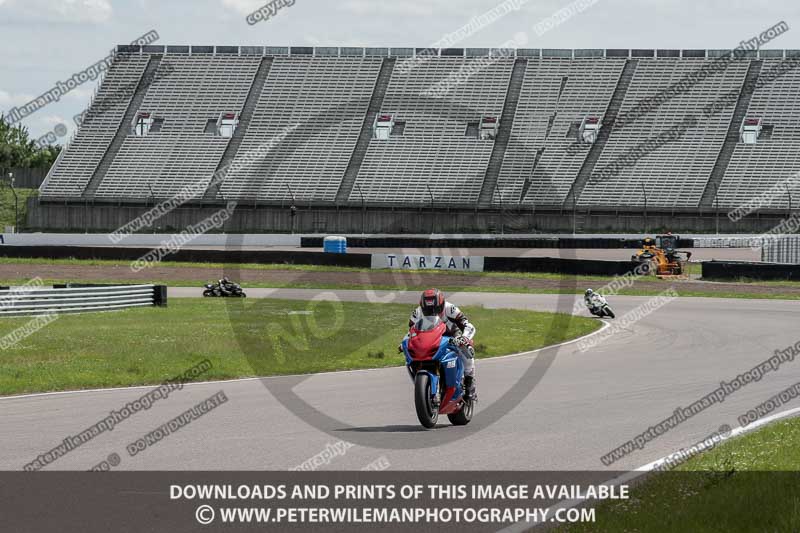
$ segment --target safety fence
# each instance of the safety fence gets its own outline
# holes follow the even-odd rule
[[[505,237],[493,236],[484,238],[478,237],[425,237],[383,236],[371,237],[347,236],[347,246],[351,248],[510,248],[582,249],[636,249],[642,245],[642,239],[629,237]],[[303,248],[323,248],[323,237],[315,236],[303,236],[300,241]],[[678,243],[678,247],[691,247],[695,246],[693,239],[682,238]]]
[[[783,280],[796,281],[800,280],[800,265],[769,263],[743,262],[732,261],[707,261],[702,263],[702,278],[708,280],[729,280],[738,281],[743,279],[758,280]]]
[[[638,264],[630,261],[593,260],[564,258],[537,257],[484,257],[484,270],[488,272],[526,272],[549,273],[568,275],[584,275],[621,276],[634,271]]]
[[[186,248],[180,249],[161,259],[166,262],[229,263],[297,264],[370,268],[370,254],[333,254],[321,252],[281,250],[260,250],[238,249],[236,245],[231,245],[231,249],[216,249]],[[16,246],[6,245],[0,247],[0,257],[19,258],[32,258],[135,261],[152,252],[152,248],[99,246]]]
[[[743,248],[758,247],[762,245],[763,237],[755,235],[753,236],[721,237],[696,237],[693,239],[695,248]]]
[[[363,268],[368,269],[372,267],[372,253],[330,253],[311,251],[265,250],[229,250],[183,249],[164,258],[165,262],[178,261],[185,262],[239,264],[246,263],[329,266]],[[499,272],[544,272],[564,274],[599,275],[622,275],[637,266],[629,261],[590,260],[553,257],[492,257],[486,256],[483,270]],[[105,260],[137,260],[150,250],[139,248],[115,247],[39,246],[0,246],[0,257],[100,259]],[[452,270],[444,263],[442,270]]]
[[[167,291],[164,285],[142,284],[144,285],[55,285],[51,288],[21,286],[0,289],[0,316],[38,315],[113,310],[135,307],[167,305]]]
[[[773,239],[766,239],[763,244],[761,254],[761,260],[765,262],[787,264],[800,264],[800,237],[794,236],[790,236]]]

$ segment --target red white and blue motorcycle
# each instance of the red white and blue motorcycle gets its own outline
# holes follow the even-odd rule
[[[464,397],[464,369],[453,337],[448,336],[446,325],[439,317],[422,317],[410,329],[409,333],[400,344],[406,358],[407,369],[414,384],[414,393],[416,412],[420,423],[426,428],[434,428],[440,414],[446,414],[452,425],[465,425],[469,423],[473,415],[474,402]]]

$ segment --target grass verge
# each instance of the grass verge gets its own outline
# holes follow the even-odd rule
[[[260,263],[231,263],[171,261],[167,260],[159,263],[159,267],[171,267],[180,268],[193,267],[208,268],[237,267],[250,270],[286,270],[309,271],[364,271],[373,272],[373,270],[356,267],[272,263],[268,264]],[[0,257],[0,264],[86,265],[95,266],[129,266],[131,261],[115,259],[87,259],[65,258],[60,259]],[[476,276],[497,276],[532,277],[550,279],[557,279],[562,275],[555,273],[497,272],[452,271],[431,269],[424,272],[428,274]],[[688,263],[687,274],[701,274],[701,265],[698,263]],[[579,276],[586,278],[599,278],[605,276]]]
[[[692,297],[752,299],[800,300],[800,292],[744,292],[716,290],[710,291],[691,289],[692,285],[688,284],[683,285],[679,282],[665,283],[663,287],[642,289],[636,288],[628,288],[617,291],[618,296],[657,296],[672,285],[680,297]],[[429,288],[429,282],[403,285],[356,283],[327,283],[311,281],[271,282],[248,281],[243,283],[245,289],[256,288],[340,290],[411,291],[419,291]],[[595,285],[577,282],[569,277],[563,277],[560,288],[546,288],[494,285],[461,285],[437,284],[438,288],[449,293],[470,292],[537,294],[582,294],[587,286],[597,289]],[[200,296],[203,282],[195,280],[165,280],[156,278],[147,280],[122,278],[110,279],[93,279],[91,283],[108,284],[136,284],[145,283],[162,284],[174,287],[196,287]],[[0,279],[0,285],[9,286],[18,286],[29,282],[30,278]],[[75,281],[74,279],[58,278],[43,278],[43,285],[61,284]],[[216,281],[209,277],[208,282]],[[605,280],[593,280],[600,282]]]
[[[362,273],[399,272],[391,270],[379,270],[351,267],[312,265],[278,264],[240,263],[187,262],[177,261],[163,261],[158,264],[159,268],[173,268],[177,270],[187,268],[204,268],[220,270],[226,269],[230,271],[241,270],[272,271],[321,272],[349,272]],[[558,280],[567,279],[581,281],[611,281],[615,276],[573,275],[566,275],[555,273],[529,272],[480,272],[432,270],[424,270],[424,275],[447,276],[459,276],[468,280],[476,278],[501,278],[543,280]],[[130,267],[132,261],[88,259],[56,259],[0,257],[0,265],[50,265]],[[694,264],[689,267],[689,273],[699,273],[700,265]],[[647,280],[670,283],[666,280],[660,280],[654,276]]]
[[[198,379],[202,380],[396,366],[405,362],[396,347],[405,333],[410,309],[408,305],[249,299],[234,301],[198,298],[174,300],[165,308],[140,308],[114,312],[63,316],[8,349],[0,351],[0,395],[42,391],[153,384],[174,377],[207,357],[214,367]],[[517,310],[503,310],[466,307],[465,311],[477,327],[476,351],[479,358],[530,350],[571,339],[592,332],[600,326],[599,321],[566,315]],[[0,337],[28,323],[29,318],[0,318]]]
[[[424,276],[410,276],[393,284],[361,282],[329,282],[315,280],[313,274],[292,280],[248,280],[242,284],[247,288],[288,288],[334,290],[421,290],[433,283],[431,277],[444,276],[438,287],[449,292],[500,292],[534,294],[580,294],[589,286],[602,286],[616,278],[611,276],[577,276],[547,273],[495,272],[476,273],[472,272],[448,272],[431,270],[424,272]],[[656,296],[670,286],[675,287],[679,296],[751,299],[800,299],[800,282],[761,281],[744,279],[738,283],[746,290],[705,289],[701,284],[657,278],[653,276],[643,280],[647,285],[624,288],[617,294],[632,296]],[[223,274],[226,270],[229,275],[237,270],[246,271],[294,271],[299,274],[319,272],[384,273],[388,271],[341,267],[305,265],[162,262],[158,268],[179,271],[188,268],[202,268],[214,270],[204,282],[172,275],[167,279],[159,278],[157,273],[145,282],[177,286],[200,287],[203,283]],[[88,260],[66,259],[57,260],[6,258],[0,257],[0,265],[54,265],[128,267],[130,262],[114,260]],[[142,279],[125,278],[123,270],[123,276],[92,279],[96,283],[126,284],[131,283],[143,283]],[[0,278],[0,285],[20,285],[28,282],[28,277]],[[43,280],[45,284],[64,283],[76,280],[60,278],[48,278]],[[528,280],[533,285],[538,281],[551,282],[539,287],[523,285],[519,280]],[[17,275],[23,275],[24,268]]]
[[[566,526],[562,531],[629,531],[644,532],[727,531],[798,531],[800,527],[800,470],[800,417],[772,423],[761,429],[723,443],[711,450],[690,459],[672,471],[651,475],[640,484],[632,487],[630,499],[596,505],[597,523]]]

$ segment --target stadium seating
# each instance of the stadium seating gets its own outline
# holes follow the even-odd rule
[[[778,194],[771,194],[763,207],[788,208],[790,194],[785,194],[784,181],[800,171],[800,131],[797,126],[800,122],[800,70],[793,69],[754,91],[746,116],[761,119],[764,125],[771,128],[770,137],[754,144],[737,144],[719,189],[719,206],[724,207],[736,207],[747,203],[757,195],[766,193],[774,188]],[[793,197],[793,208],[800,206],[800,190],[795,179],[788,190]],[[762,68],[762,75],[770,71],[778,72],[780,60],[766,59]]]
[[[453,58],[439,58],[416,63],[407,72],[402,63],[398,63],[384,99],[382,111],[405,123],[403,134],[392,136],[384,141],[372,140],[350,197],[350,201],[358,201],[362,192],[366,201],[374,203],[395,203],[400,199],[406,203],[424,203],[439,202],[469,204],[477,201],[494,142],[466,135],[468,122],[478,123],[482,116],[500,117],[512,67],[513,59],[496,59],[463,82],[451,84],[448,80],[472,70],[477,59]],[[443,96],[427,95],[428,91],[440,82],[449,89]]]
[[[506,205],[519,203],[523,184],[527,178],[533,182],[523,203],[559,205],[563,202],[589,150],[583,149],[573,152],[567,149],[576,143],[576,136],[568,136],[574,124],[587,116],[603,117],[625,62],[617,59],[541,59],[529,62],[512,129],[512,137],[506,153],[498,184],[498,195]]]
[[[715,50],[530,50],[446,49],[422,60],[419,48],[401,48],[151,46],[123,47],[105,77],[77,135],[61,154],[39,191],[42,201],[135,201],[172,196],[187,185],[198,191],[197,201],[236,200],[278,205],[291,200],[320,205],[425,205],[432,203],[461,207],[536,206],[564,207],[569,199],[584,208],[642,208],[646,195],[649,207],[695,209],[707,205],[712,187],[721,206],[737,206],[800,170],[800,136],[794,126],[800,116],[800,72],[794,69],[745,97],[745,82],[779,64],[785,51],[762,51],[737,59],[647,112],[635,114],[640,103],[717,60]],[[674,139],[637,155],[612,173],[606,171],[646,142],[678,126],[690,115],[699,120]],[[755,144],[739,144],[735,135],[742,115],[760,119],[767,128]],[[591,116],[603,123],[595,144],[577,144],[580,123]],[[245,117],[233,137],[219,134],[214,122],[227,114]],[[158,117],[160,126],[144,134],[134,132],[133,124],[143,116]],[[392,120],[391,132],[380,139],[372,130],[377,113]],[[211,182],[216,172],[233,163],[220,185]],[[484,123],[503,122],[491,135],[482,135]],[[713,114],[707,106],[733,95]],[[785,207],[789,195],[774,199],[773,207]],[[150,84],[145,82],[150,71],[163,74]],[[610,117],[634,117],[614,124]]]
[[[52,169],[41,190],[42,197],[80,197],[117,132],[137,84],[141,77],[149,60],[147,56],[120,54],[109,69],[75,137],[64,151],[57,164]]]
[[[644,186],[649,206],[672,207],[697,207],[725,138],[735,102],[712,116],[704,116],[704,108],[730,91],[742,87],[749,61],[731,61],[726,69],[706,79],[621,128],[614,129],[589,181],[579,200],[580,206],[643,206],[645,199]],[[698,69],[700,65],[694,60],[667,59],[650,61],[640,61],[621,110],[623,116],[634,108],[638,102],[650,97]],[[681,137],[645,154],[632,165],[621,169],[620,173],[608,177],[598,176],[598,172],[647,140],[680,124],[688,116],[698,117],[698,124],[687,129]]]
[[[97,192],[97,197],[115,198],[122,197],[145,198],[153,195],[158,198],[168,197],[177,193],[182,187],[209,183],[229,140],[204,132],[208,120],[216,120],[221,113],[239,111],[242,107],[260,61],[259,57],[231,57],[202,54],[193,56],[178,54],[166,56],[158,68],[164,73],[149,87],[140,110],[165,119],[160,132],[141,137],[131,135],[126,138]]]
[[[381,58],[298,57],[294,58],[275,58],[248,131],[239,150],[239,156],[258,151],[260,145],[267,144],[269,154],[253,159],[248,158],[242,166],[232,171],[222,184],[221,193],[226,198],[263,200],[296,199],[330,202],[334,199],[362,125],[363,119],[381,64]],[[298,127],[282,142],[278,142],[291,127]],[[272,139],[275,148],[268,146]]]

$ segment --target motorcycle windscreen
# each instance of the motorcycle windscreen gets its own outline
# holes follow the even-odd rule
[[[413,327],[418,331],[424,332],[427,331],[431,331],[437,329],[441,325],[445,325],[441,318],[437,315],[431,316],[427,316],[423,315],[416,321]]]
[[[442,338],[446,331],[446,327],[443,321],[438,317],[423,317],[416,321],[409,333],[408,345],[408,352],[412,359],[417,360],[422,360],[434,358],[440,347]]]

